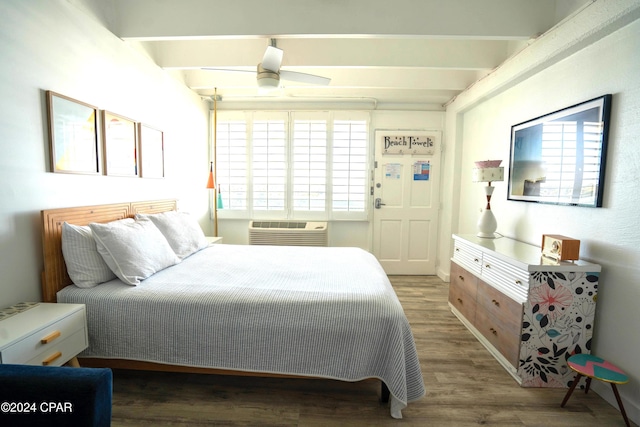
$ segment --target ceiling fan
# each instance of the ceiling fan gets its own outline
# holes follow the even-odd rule
[[[275,39],[271,39],[271,44],[267,47],[262,60],[257,66],[256,78],[258,87],[261,91],[268,92],[278,89],[280,86],[280,79],[317,85],[328,85],[332,79],[326,77],[293,71],[283,70],[280,68],[282,63],[283,55],[283,50],[276,47]],[[244,72],[249,72],[246,70],[235,70],[211,68],[202,68],[206,70]]]

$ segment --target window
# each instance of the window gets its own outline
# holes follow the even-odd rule
[[[324,112],[264,112],[258,113],[218,112],[217,131],[217,182],[223,198],[223,209],[219,211],[220,218],[339,219],[367,219],[367,179],[369,167],[368,130],[368,113]]]
[[[324,212],[326,208],[327,155],[327,120],[294,120],[294,126],[292,166],[293,164],[293,179],[292,198],[294,211],[315,211]]]
[[[223,207],[227,209],[236,210],[247,210],[247,136],[247,129],[245,120],[230,120],[223,122],[218,122],[217,133],[217,180],[216,184],[223,200]]]
[[[341,120],[334,122],[333,143],[333,207],[334,211],[359,212],[364,212],[366,203],[366,192],[362,189],[366,189],[367,179],[367,121],[357,121]]]
[[[258,120],[253,123],[252,144],[252,161],[253,179],[252,186],[254,210],[276,210],[280,211],[285,210],[287,174],[285,120]]]

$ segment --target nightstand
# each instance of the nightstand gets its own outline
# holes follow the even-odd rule
[[[77,366],[76,356],[88,346],[86,313],[85,304],[43,303],[23,303],[0,311],[0,364],[20,364],[33,365],[60,366],[71,360],[71,364]]]
[[[221,244],[223,239],[223,237],[207,236],[205,236],[209,244]]]

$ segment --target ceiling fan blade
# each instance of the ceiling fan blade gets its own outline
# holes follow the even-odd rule
[[[283,50],[273,46],[267,46],[262,62],[262,67],[267,70],[278,72],[280,68],[282,62],[283,56]]]
[[[234,69],[230,68],[217,68],[203,67],[202,70],[213,71],[233,72],[238,72],[255,73],[255,70]]]
[[[318,85],[329,85],[331,79],[326,77],[298,72],[284,70],[280,70],[280,77],[287,80]]]

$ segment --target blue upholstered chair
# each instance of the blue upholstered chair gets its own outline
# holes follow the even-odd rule
[[[54,367],[0,364],[0,426],[109,426],[111,421],[112,401],[112,373],[110,369],[98,368]]]

